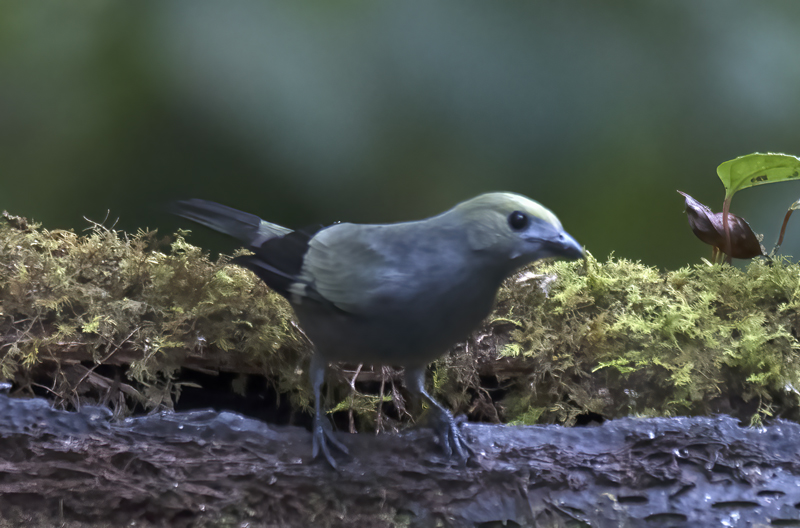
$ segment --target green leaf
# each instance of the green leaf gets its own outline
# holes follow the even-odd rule
[[[718,175],[726,189],[726,199],[730,198],[736,192],[746,188],[769,183],[800,179],[800,159],[794,156],[776,153],[753,153],[722,163],[717,169]]]

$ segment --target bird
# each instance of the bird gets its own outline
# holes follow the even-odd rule
[[[554,257],[580,259],[585,255],[582,246],[564,230],[556,215],[539,203],[522,195],[508,192],[491,192],[469,199],[440,214],[426,219],[388,224],[337,223],[321,228],[292,230],[222,204],[196,198],[174,202],[172,213],[237,239],[252,253],[234,258],[231,262],[250,270],[290,303],[300,326],[313,344],[309,375],[315,401],[312,429],[312,459],[322,455],[333,468],[338,468],[330,446],[349,456],[348,449],[334,434],[332,425],[323,412],[321,393],[327,367],[332,362],[403,366],[405,385],[416,402],[421,398],[429,405],[431,425],[446,456],[466,460],[470,450],[458,424],[451,413],[431,396],[425,387],[426,366],[470,335],[490,313],[500,286],[515,271],[539,259]]]

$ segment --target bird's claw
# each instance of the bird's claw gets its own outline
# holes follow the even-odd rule
[[[316,418],[315,420],[312,438],[312,458],[316,459],[321,451],[326,460],[335,469],[339,469],[329,447],[329,443],[346,455],[349,455],[349,449],[335,437],[330,422],[325,418]]]
[[[437,415],[433,424],[434,431],[437,433],[440,443],[448,458],[455,456],[459,461],[466,461],[473,452],[466,442],[464,434],[460,431],[460,424],[452,415],[449,410]]]

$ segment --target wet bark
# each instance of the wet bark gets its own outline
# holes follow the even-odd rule
[[[621,419],[593,427],[462,425],[474,454],[465,465],[444,458],[432,435],[425,428],[394,435],[339,435],[354,456],[337,455],[339,471],[310,458],[310,432],[296,427],[275,427],[232,413],[205,411],[154,415],[113,422],[107,410],[86,406],[79,412],[55,411],[42,399],[23,400],[0,396],[0,526],[281,526],[500,526],[655,526],[744,525],[751,521],[775,525],[800,524],[800,425],[780,421],[764,429],[742,428],[732,418]]]

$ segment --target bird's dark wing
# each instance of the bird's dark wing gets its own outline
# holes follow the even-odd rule
[[[308,250],[310,241],[314,234],[323,227],[319,226],[295,231],[266,240],[260,245],[247,247],[255,254],[236,257],[232,262],[251,270],[269,286],[285,297],[290,298],[293,294],[297,295],[297,283],[302,281],[301,274],[304,257]],[[313,288],[306,288],[304,296],[320,300]],[[294,284],[295,289],[291,289]]]
[[[289,288],[299,280],[304,257],[308,250],[310,240],[323,226],[317,226],[296,231],[263,220],[257,216],[210,201],[197,199],[174,202],[172,206],[172,213],[238,239],[255,254],[234,258],[234,263],[251,270],[269,286],[282,295],[288,298],[293,294]],[[306,297],[316,297],[314,290],[309,289]]]

